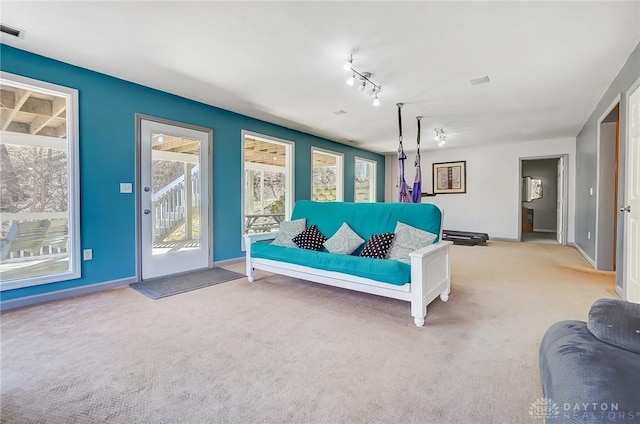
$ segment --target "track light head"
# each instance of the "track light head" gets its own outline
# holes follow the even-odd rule
[[[344,70],[349,72],[352,71],[353,61],[353,51],[354,53],[353,49],[348,60],[344,63],[343,68]]]
[[[359,89],[362,93],[365,90],[366,86],[366,82],[364,79],[360,85]]]
[[[376,90],[374,101],[373,99],[373,106],[379,106],[380,104],[380,102],[378,98],[378,94]]]
[[[347,85],[352,86],[354,85],[355,79],[355,73],[353,73],[352,76],[350,76],[346,82]]]

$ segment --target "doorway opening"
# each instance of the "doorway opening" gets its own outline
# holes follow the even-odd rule
[[[618,99],[600,121],[598,130],[599,134],[597,156],[597,206],[595,243],[596,247],[596,268],[599,270],[616,271],[616,257],[618,205],[618,176],[620,119],[619,114],[619,101]]]
[[[521,242],[528,242],[558,244],[566,244],[566,155],[551,157],[521,158],[520,165],[521,186],[520,207],[520,222],[519,229]]]

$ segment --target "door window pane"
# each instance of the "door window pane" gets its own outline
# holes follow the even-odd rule
[[[355,158],[355,189],[354,202],[376,202],[376,162],[359,158]]]
[[[313,148],[312,153],[312,200],[317,201],[343,201],[343,155]]]
[[[181,251],[196,250],[200,248],[200,234],[199,230],[201,221],[200,210],[200,140],[183,137],[178,137],[161,133],[151,133],[152,149],[152,221],[153,255],[157,255]]]
[[[2,290],[65,280],[79,277],[78,245],[75,241],[76,232],[77,166],[77,141],[75,131],[77,121],[76,106],[77,92],[73,90],[19,77],[4,74],[0,80],[1,110],[0,165],[0,286]]]

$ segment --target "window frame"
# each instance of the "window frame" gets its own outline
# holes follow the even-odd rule
[[[344,186],[345,182],[344,177],[344,154],[339,152],[338,152],[313,146],[311,148],[311,155],[310,196],[313,200],[314,182],[313,183],[314,154],[315,152],[322,154],[336,157],[336,202],[344,202]]]
[[[286,191],[290,192],[290,198],[285,198],[285,221],[289,220],[292,212],[295,199],[295,142],[258,133],[247,130],[241,130],[241,207],[240,211],[241,233],[242,240],[241,245],[241,250],[245,251],[244,239],[245,215],[245,189],[246,182],[245,178],[247,167],[245,167],[245,142],[247,136],[259,139],[277,144],[284,145],[287,155],[285,167],[286,182]]]
[[[363,203],[377,203],[377,161],[356,156],[354,159],[354,202]],[[366,163],[373,166],[371,181],[370,193],[371,199],[366,202],[358,202],[356,198],[356,171],[358,162]]]
[[[71,280],[81,278],[80,252],[81,248],[80,203],[80,177],[79,154],[79,121],[78,90],[76,89],[5,72],[0,70],[0,83],[27,90],[31,89],[38,92],[66,98],[67,102],[66,114],[67,118],[67,154],[68,214],[69,245],[68,249],[70,265],[68,271],[50,275],[17,279],[6,281],[0,281],[0,291],[11,290],[15,289]]]

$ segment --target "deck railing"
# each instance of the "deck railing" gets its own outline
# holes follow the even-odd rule
[[[162,241],[179,228],[185,225],[185,238],[191,238],[191,231],[190,220],[185,219],[189,216],[193,217],[194,214],[198,212],[200,206],[199,185],[200,183],[199,178],[198,165],[191,170],[190,181],[185,182],[185,175],[180,176],[153,195],[152,202],[154,224],[153,241],[158,242]]]

